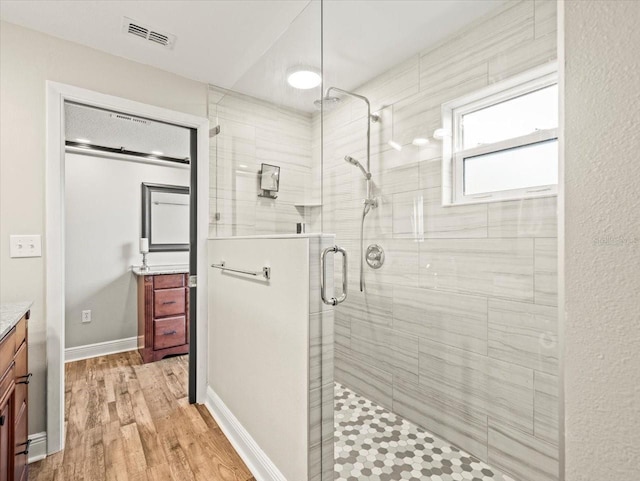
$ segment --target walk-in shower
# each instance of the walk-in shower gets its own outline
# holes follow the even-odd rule
[[[211,306],[230,305],[227,315],[211,316],[212,322],[222,321],[242,347],[225,353],[216,372],[229,387],[220,398],[283,474],[286,479],[298,481],[456,481],[475,478],[485,481],[558,481],[558,393],[560,365],[557,337],[557,203],[552,191],[492,192],[489,187],[529,177],[528,172],[542,172],[555,158],[530,153],[540,140],[539,119],[553,118],[553,111],[523,94],[533,85],[519,77],[541,67],[554,67],[556,2],[494,2],[490,0],[433,2],[312,1],[273,47],[230,89],[209,87],[209,120],[222,128],[212,139],[211,233],[231,248],[210,261],[255,272],[268,265],[273,276],[260,282],[250,276],[234,277],[211,268],[224,291]],[[286,73],[299,64],[316,66],[323,83],[312,89],[296,89],[287,82]],[[282,168],[277,200],[260,196],[260,171],[263,162]],[[321,252],[340,246],[354,261],[342,269],[330,255],[324,283]],[[229,376],[226,365],[250,367],[248,378],[261,386],[253,391]],[[287,361],[286,351],[300,356],[273,368],[257,352]],[[465,192],[473,174],[490,194]],[[306,261],[292,261],[293,246],[306,242],[316,247],[300,250]],[[286,436],[288,444],[268,434],[289,429],[301,438]],[[350,290],[343,303],[321,302],[345,291]],[[290,307],[299,303],[299,321],[291,322]],[[294,235],[298,222],[307,225],[305,234]],[[454,190],[466,194],[455,203]],[[208,331],[220,342],[217,330]],[[431,27],[442,25],[441,35]]]
[[[360,225],[360,266],[359,287],[361,292],[365,290],[364,269],[364,222],[367,215],[372,208],[376,208],[378,205],[377,199],[373,196],[372,182],[372,178],[370,166],[371,150],[371,123],[377,123],[380,119],[379,115],[371,112],[371,105],[369,99],[362,95],[335,87],[329,87],[325,92],[323,98],[314,102],[314,105],[318,108],[323,108],[327,106],[331,108],[339,105],[341,101],[339,97],[330,95],[334,91],[345,95],[350,96],[365,102],[367,107],[366,158],[366,168],[356,159],[349,155],[344,155],[344,160],[350,164],[359,168],[365,177],[366,185],[366,196],[363,202],[363,206]]]

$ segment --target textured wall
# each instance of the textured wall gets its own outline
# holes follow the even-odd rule
[[[324,117],[324,231],[336,233],[336,243],[347,248],[351,257],[349,298],[336,309],[336,380],[524,481],[557,480],[558,464],[557,394],[558,376],[557,313],[557,221],[555,197],[450,207],[441,207],[441,143],[434,141],[422,149],[411,144],[413,137],[429,137],[441,123],[441,104],[556,58],[556,2],[507,2],[497,11],[356,89],[371,100],[374,111],[380,109],[381,123],[372,124],[372,172],[380,205],[365,220],[365,245],[378,242],[386,251],[386,264],[377,272],[365,266],[367,289],[364,295],[358,291],[358,237],[365,183],[359,171],[342,160],[347,154],[365,162],[366,122],[364,103],[347,101]],[[403,145],[401,153],[388,147],[390,138]],[[330,57],[324,63],[331,69]]]
[[[35,300],[30,323],[29,365],[34,374],[29,393],[30,433],[45,431],[45,392],[46,372],[45,345],[46,325],[44,300],[45,258],[13,259],[9,258],[9,234],[44,234],[45,218],[45,146],[46,134],[45,111],[46,81],[51,80],[196,115],[206,116],[206,85],[159,70],[14,25],[2,21],[0,28],[0,220],[0,301],[5,302],[29,299]]]
[[[210,236],[250,235],[283,233],[296,233],[296,223],[305,222],[305,208],[301,206],[308,201],[308,194],[311,190],[311,115],[281,107],[249,96],[209,86],[209,117],[212,126],[220,125],[222,131],[210,142],[211,156],[210,208],[211,212]],[[259,197],[259,173],[262,163],[280,166],[280,189],[277,193],[278,199]],[[220,213],[220,220],[216,220],[213,216],[216,212]]]
[[[640,3],[633,1],[567,1],[564,5],[566,67],[565,164],[565,270],[566,308],[565,331],[565,387],[566,481],[623,480],[638,479],[638,462],[640,454],[640,205],[638,185],[640,178],[638,151],[640,147],[640,58],[638,54],[640,46]]]

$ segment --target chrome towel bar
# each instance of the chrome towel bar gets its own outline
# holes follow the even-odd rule
[[[223,260],[220,264],[211,264],[211,267],[225,271],[249,275],[257,277],[261,276],[268,280],[271,278],[271,267],[263,267],[261,271],[252,271],[240,269],[235,269],[227,267],[226,268],[226,264]]]

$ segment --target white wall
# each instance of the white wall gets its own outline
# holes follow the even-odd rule
[[[44,431],[46,424],[45,384],[46,380],[45,351],[44,285],[45,281],[44,258],[9,259],[9,234],[43,234],[45,222],[45,141],[46,81],[51,80],[183,112],[205,117],[207,112],[207,94],[206,85],[182,77],[4,22],[0,22],[0,278],[0,303],[30,298],[35,301],[30,322],[29,365],[34,374],[29,391],[30,433]]]
[[[257,270],[266,265],[272,267],[272,278],[268,281],[209,268],[209,354],[208,385],[224,403],[286,479],[291,481],[307,479],[308,460],[309,324],[309,239],[305,237],[280,239],[214,239],[209,241],[209,263],[217,263],[224,260],[229,267]]]
[[[189,166],[144,163],[119,159],[67,153],[65,159],[65,264],[66,319],[65,344],[67,348],[137,336],[137,289],[136,278],[131,271],[131,266],[142,264],[138,241],[141,235],[141,182],[189,186]],[[151,252],[148,257],[149,265],[188,264],[188,252]],[[81,310],[92,310],[92,322],[82,324]]]
[[[638,461],[640,457],[640,199],[639,195],[640,167],[637,154],[640,147],[640,29],[640,3],[635,1],[594,1],[573,0],[564,2],[564,34],[566,58],[565,135],[565,342],[565,383],[566,481],[621,480],[638,479]]]

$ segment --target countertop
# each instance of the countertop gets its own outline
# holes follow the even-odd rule
[[[161,275],[166,274],[184,274],[189,273],[189,265],[166,265],[164,266],[149,266],[147,270],[142,270],[141,266],[136,266],[132,267],[132,272],[137,276]]]
[[[23,301],[25,302],[6,303],[0,305],[0,339],[2,339],[18,322],[31,307],[33,303],[32,301]]]

